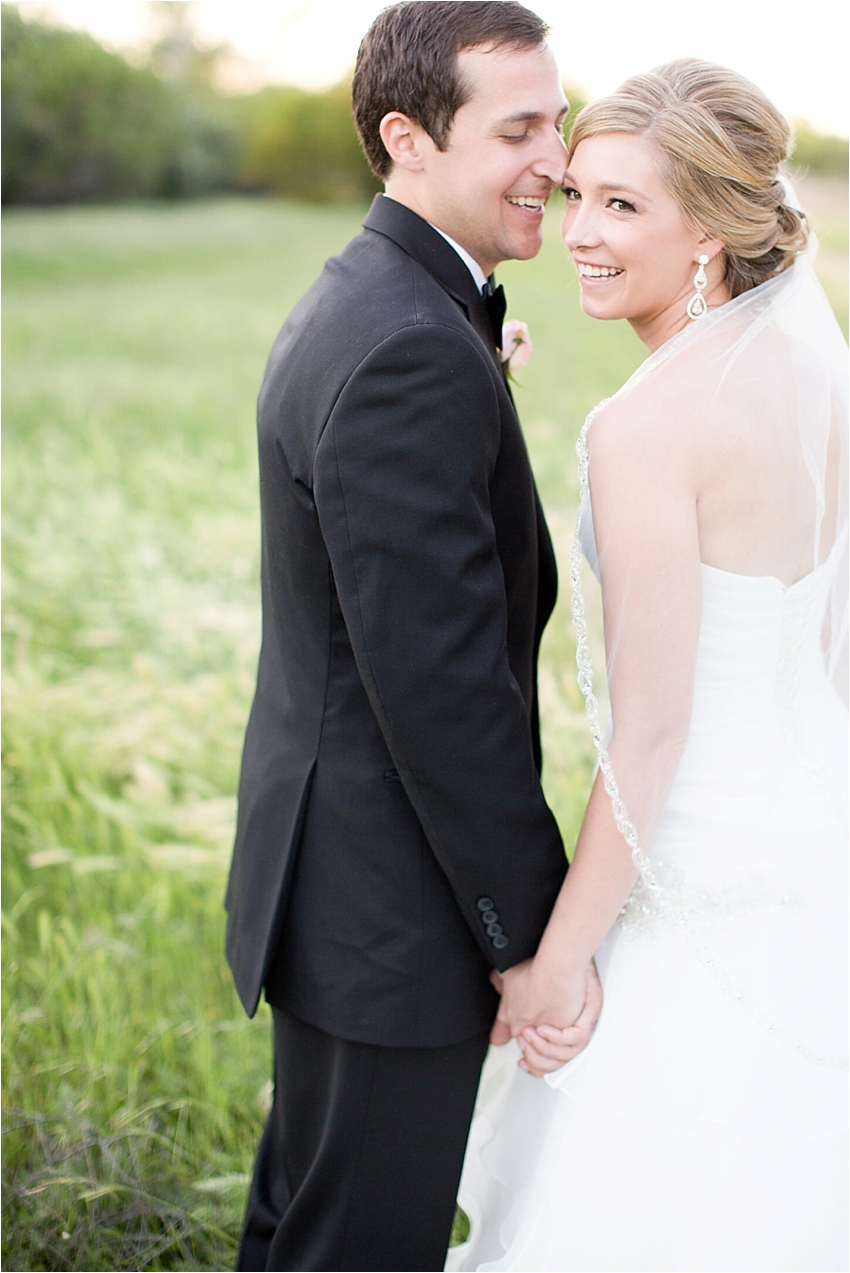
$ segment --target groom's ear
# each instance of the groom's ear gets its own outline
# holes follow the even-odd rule
[[[401,112],[393,111],[383,117],[379,129],[381,139],[393,163],[411,172],[423,170],[423,140],[428,136],[421,127]]]

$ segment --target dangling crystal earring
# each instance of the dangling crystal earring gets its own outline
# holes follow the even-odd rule
[[[707,278],[704,267],[708,264],[710,258],[702,253],[698,258],[698,268],[693,281],[696,290],[687,306],[687,313],[690,319],[697,320],[705,316],[708,308],[703,293],[707,285]]]

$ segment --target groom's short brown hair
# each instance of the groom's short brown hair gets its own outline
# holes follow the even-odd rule
[[[445,149],[454,115],[469,97],[469,89],[459,71],[457,57],[462,50],[480,46],[526,48],[543,43],[549,30],[541,18],[515,0],[405,0],[384,10],[373,23],[360,45],[352,87],[354,114],[364,153],[374,173],[384,179],[393,166],[379,133],[381,120],[391,111],[400,111],[421,126],[441,151]]]

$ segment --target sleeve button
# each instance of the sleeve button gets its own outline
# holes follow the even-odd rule
[[[483,912],[492,910],[494,906],[494,902],[491,898],[482,896],[484,897],[479,898],[476,904],[479,911]]]
[[[486,931],[489,936],[495,937],[503,933],[504,931],[501,925],[497,922],[492,922],[487,925]]]
[[[495,910],[489,910],[482,913],[481,918],[485,924],[490,924],[498,921],[499,917]]]
[[[501,950],[509,945],[509,940],[502,932],[492,938],[492,944],[495,949]]]

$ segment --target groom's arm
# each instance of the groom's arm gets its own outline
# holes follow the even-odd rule
[[[315,459],[314,496],[358,670],[406,791],[476,940],[492,964],[503,970],[534,953],[566,868],[561,836],[543,796],[534,762],[528,711],[508,663],[506,593],[489,503],[489,488],[499,448],[499,410],[496,386],[486,358],[470,338],[450,327],[416,326],[395,333],[366,358],[345,386],[325,428]]]

